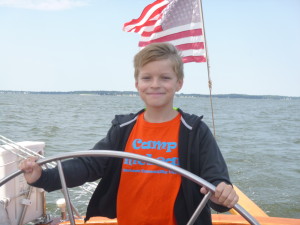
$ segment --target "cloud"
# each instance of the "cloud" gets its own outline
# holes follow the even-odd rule
[[[7,7],[23,8],[27,9],[40,10],[51,11],[64,10],[76,7],[80,7],[84,6],[88,4],[88,0],[0,0],[0,7],[4,6]]]

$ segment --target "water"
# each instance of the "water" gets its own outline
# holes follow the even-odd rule
[[[283,217],[300,218],[300,193],[299,189],[300,175],[300,100],[290,99],[283,100],[265,99],[222,99],[214,98],[213,102],[217,141],[226,160],[229,168],[231,179],[241,190],[271,216]],[[15,141],[42,141],[46,143],[46,156],[56,155],[60,153],[90,149],[99,140],[105,135],[115,114],[135,112],[144,107],[139,97],[118,96],[80,95],[46,95],[0,94],[0,134]],[[191,113],[204,116],[204,121],[212,128],[210,103],[208,98],[175,98],[175,106]],[[89,194],[83,193],[78,187],[70,190],[71,196],[80,212],[84,214]],[[47,195],[48,209],[54,214],[58,214],[55,204],[56,199],[62,196],[60,192],[54,192]]]

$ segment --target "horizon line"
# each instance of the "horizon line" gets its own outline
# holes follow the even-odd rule
[[[89,91],[85,90],[67,91],[33,91],[13,90],[0,90],[0,93],[9,92],[29,93],[36,94],[70,94],[75,93],[73,94],[88,93],[110,93],[108,92],[115,93],[130,93],[139,95],[137,91],[126,91],[106,90],[99,90]],[[265,98],[269,97],[276,98],[300,98],[300,96],[290,96],[284,95],[264,94],[247,94],[232,93],[228,94],[212,94],[212,96],[220,97],[224,96],[239,97],[255,97],[260,98],[264,97]],[[203,96],[207,97],[211,96],[209,94],[191,93],[176,93],[176,96]]]

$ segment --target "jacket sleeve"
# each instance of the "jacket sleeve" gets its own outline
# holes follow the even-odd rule
[[[200,150],[197,157],[199,160],[198,167],[197,169],[199,173],[198,175],[215,186],[222,182],[229,184],[231,184],[226,163],[219,148],[215,139],[207,125],[203,122],[201,122],[199,131],[200,141],[199,146]],[[224,212],[229,210],[229,208],[216,204],[210,201],[210,206],[215,210],[219,212]]]
[[[91,182],[96,180],[100,178],[104,175],[109,158],[105,157],[80,157],[72,159],[61,162],[67,186],[68,187],[74,187],[79,186],[87,182]],[[56,190],[61,189],[61,184],[59,174],[57,167],[50,169],[46,169],[42,171],[42,175],[39,180],[32,184],[31,185],[36,187],[40,187],[49,192]],[[112,150],[114,149],[113,145],[111,141],[116,134],[116,130],[113,125],[108,132],[106,137],[101,140],[94,146],[92,150]]]

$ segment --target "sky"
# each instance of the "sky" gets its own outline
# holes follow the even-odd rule
[[[134,84],[133,71],[133,57],[139,50],[138,46],[139,34],[122,32],[123,23],[139,17],[143,9],[155,0],[0,0],[0,90],[33,91],[74,91],[81,90],[94,91],[101,90],[136,91]],[[209,61],[210,74],[212,82],[212,94],[235,94],[300,96],[300,0],[202,0]],[[209,94],[207,68],[207,63],[186,63],[184,85],[179,93]]]

